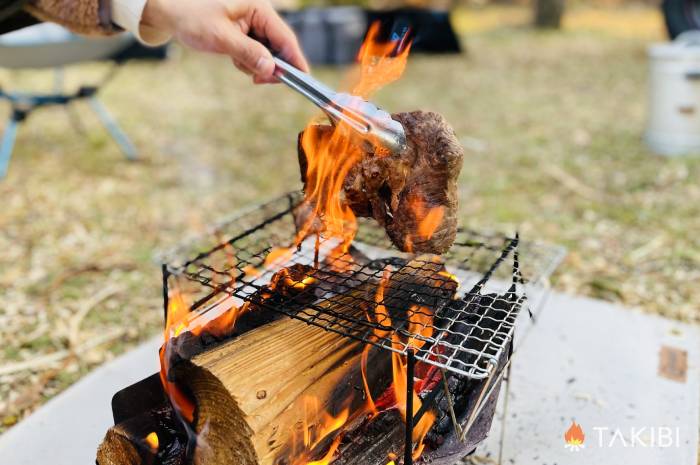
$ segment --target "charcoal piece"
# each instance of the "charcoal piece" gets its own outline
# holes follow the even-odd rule
[[[355,156],[359,160],[349,171],[343,182],[344,199],[356,215],[362,217],[372,217],[384,227],[393,244],[402,251],[440,254],[446,252],[454,241],[457,228],[458,196],[457,180],[463,162],[463,151],[452,129],[443,117],[433,112],[415,111],[391,115],[395,120],[400,121],[405,130],[408,144],[407,149],[398,154],[387,154],[379,150],[363,148],[363,153],[343,154],[341,156]],[[310,217],[314,206],[304,202],[295,212],[298,227],[305,226],[312,231],[321,227],[319,219]],[[299,163],[305,190],[309,187],[306,174],[309,164],[302,142],[304,131],[299,136],[298,151]],[[313,128],[321,142],[329,140],[334,131],[331,126],[319,126]],[[361,150],[353,147],[345,150]]]
[[[170,406],[166,405],[151,409],[121,422],[109,429],[98,449],[96,460],[96,465],[185,465],[187,461],[187,449],[188,437],[183,427]]]

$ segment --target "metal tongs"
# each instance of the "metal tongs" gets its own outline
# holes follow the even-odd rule
[[[395,154],[402,152],[406,146],[406,136],[401,123],[392,119],[390,114],[362,98],[345,93],[336,92],[306,73],[291,65],[278,57],[274,57],[276,67],[274,75],[282,82],[308,99],[323,111],[335,126],[340,122],[347,124],[362,141],[366,141],[383,147]]]

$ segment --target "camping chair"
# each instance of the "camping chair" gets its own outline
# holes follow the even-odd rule
[[[107,38],[89,39],[78,36],[55,24],[43,23],[0,36],[0,68],[18,69],[39,68],[55,68],[55,80],[54,91],[49,93],[6,91],[0,88],[0,98],[8,101],[12,108],[0,144],[0,180],[6,175],[13,149],[19,124],[25,120],[32,111],[43,107],[61,105],[66,106],[75,100],[86,100],[101,123],[117,144],[127,159],[134,160],[138,157],[133,145],[97,97],[98,90],[113,77],[123,60],[112,58],[136,42],[134,37],[126,33]],[[101,81],[94,85],[86,85],[71,93],[63,91],[63,66],[95,60],[111,60],[113,65]]]

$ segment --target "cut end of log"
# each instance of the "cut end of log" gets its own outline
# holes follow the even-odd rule
[[[259,463],[253,441],[253,432],[246,420],[246,415],[238,404],[238,399],[229,392],[220,379],[207,368],[205,363],[199,364],[186,361],[180,364],[173,374],[178,378],[181,385],[186,386],[188,391],[193,393],[197,407],[196,427],[197,435],[197,445],[193,460],[194,465],[221,464],[255,465]],[[237,377],[246,377],[251,373],[236,373],[235,365],[227,376]]]
[[[145,464],[153,461],[155,454],[149,450],[139,450],[136,440],[116,427],[108,430],[105,436],[97,451],[96,465],[136,465]],[[148,460],[149,456],[151,460]]]

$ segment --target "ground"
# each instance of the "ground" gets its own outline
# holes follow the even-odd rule
[[[129,64],[103,91],[102,98],[141,151],[142,162],[127,163],[84,105],[76,104],[74,117],[59,109],[37,112],[21,129],[8,177],[0,183],[0,399],[0,417],[5,429],[94,367],[158,331],[162,323],[160,273],[154,254],[239,208],[300,187],[295,151],[296,132],[315,114],[312,107],[282,86],[252,87],[225,59],[194,54],[178,48],[168,62]],[[461,224],[483,229],[521,233],[522,237],[566,245],[570,254],[551,281],[555,289],[605,299],[685,321],[700,321],[700,238],[700,158],[668,159],[651,154],[642,142],[646,105],[647,45],[663,38],[660,16],[652,9],[576,10],[569,15],[564,32],[536,33],[526,27],[526,9],[491,8],[460,11],[454,16],[467,52],[458,56],[413,56],[403,79],[380,93],[375,100],[390,110],[432,109],[441,113],[453,124],[467,152],[461,179]],[[0,81],[6,87],[50,86],[50,74],[1,72]],[[105,68],[98,64],[68,70],[68,85],[98,78]],[[318,76],[334,85],[342,81],[343,70],[317,69]],[[77,114],[83,132],[79,134],[71,123]]]

